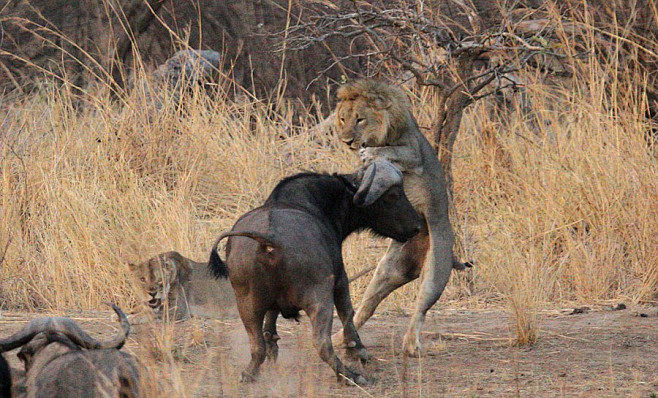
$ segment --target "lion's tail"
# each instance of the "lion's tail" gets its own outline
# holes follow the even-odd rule
[[[455,259],[453,259],[453,267],[454,269],[463,271],[467,268],[473,268],[473,262],[467,261],[462,263]],[[377,266],[372,266],[361,271],[349,279],[349,283],[350,283],[366,275],[377,268]]]
[[[218,250],[218,245],[222,239],[232,236],[239,236],[248,237],[255,240],[263,247],[278,248],[278,245],[274,243],[271,237],[263,233],[252,231],[242,231],[238,232],[230,231],[221,234],[215,242],[211,250],[208,267],[212,275],[217,279],[227,279],[229,276],[229,270],[226,264],[219,255]]]

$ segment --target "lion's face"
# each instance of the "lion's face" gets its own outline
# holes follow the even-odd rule
[[[386,108],[378,109],[369,104],[364,97],[358,97],[354,99],[340,101],[336,109],[336,123],[339,136],[342,141],[349,145],[351,149],[358,149],[362,147],[369,147],[386,146],[386,141],[387,133],[389,126],[389,116]]]
[[[130,269],[139,282],[143,290],[146,303],[153,309],[158,309],[162,307],[163,303],[167,299],[172,286],[176,283],[178,271],[178,262],[166,253],[164,253],[138,264],[129,264]]]

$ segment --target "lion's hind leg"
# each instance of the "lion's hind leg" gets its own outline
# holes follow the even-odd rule
[[[434,305],[441,295],[449,279],[453,266],[453,246],[454,240],[449,224],[447,227],[437,228],[430,230],[429,237],[429,249],[423,265],[420,288],[416,304],[416,309],[404,338],[403,348],[407,355],[414,356],[420,355],[421,343],[421,329],[424,322],[427,311]]]
[[[357,330],[371,317],[379,304],[394,290],[419,277],[429,242],[429,236],[425,227],[416,236],[404,244],[392,240],[385,255],[380,261],[370,282],[354,317],[354,324]],[[343,343],[343,333],[339,332],[333,336],[334,345]]]

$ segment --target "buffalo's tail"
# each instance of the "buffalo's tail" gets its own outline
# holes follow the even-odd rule
[[[262,246],[268,248],[277,248],[278,246],[269,235],[263,233],[252,231],[231,231],[221,234],[212,247],[208,264],[208,267],[212,275],[217,279],[227,279],[229,276],[229,270],[226,264],[219,255],[218,250],[218,245],[222,239],[232,236],[239,236],[248,237],[257,241]]]
[[[221,240],[228,236],[224,233],[216,240],[211,250],[208,265],[211,274],[217,279],[227,279],[229,276],[229,272],[228,268],[226,264],[219,255],[218,250],[218,246]]]

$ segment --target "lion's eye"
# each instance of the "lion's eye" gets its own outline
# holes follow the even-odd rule
[[[140,277],[140,281],[142,282],[146,282],[146,278],[144,277]]]
[[[345,120],[342,116],[339,120],[341,124],[344,124],[345,122]]]
[[[356,123],[358,125],[360,125],[364,123],[366,119],[364,118],[357,118]]]

